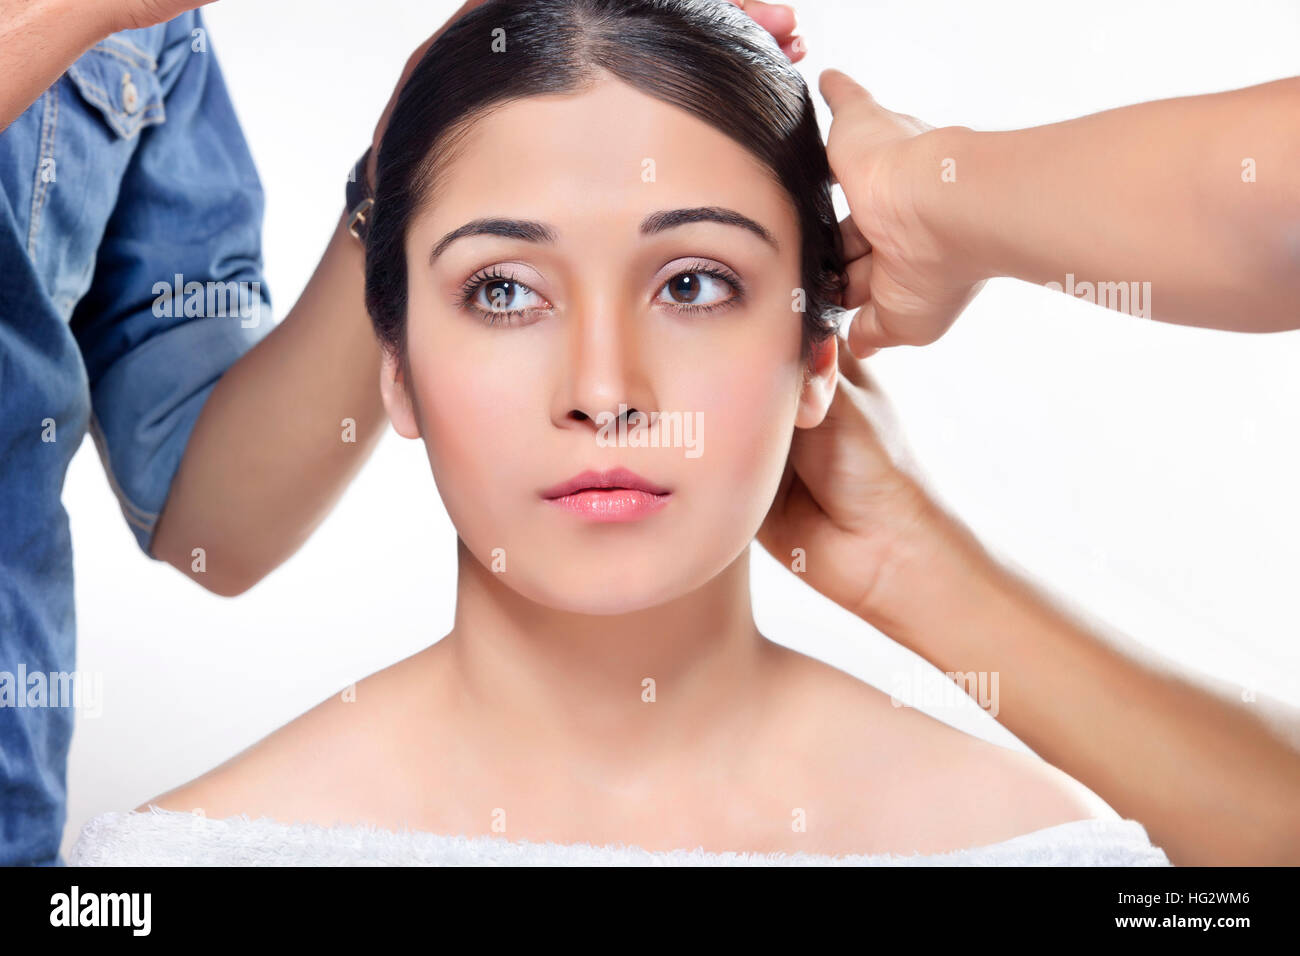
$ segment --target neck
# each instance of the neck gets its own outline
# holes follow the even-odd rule
[[[638,763],[700,747],[706,733],[752,732],[773,647],[755,628],[750,601],[748,549],[705,585],[669,603],[622,615],[592,615],[556,610],[520,596],[470,554],[458,539],[458,600],[453,629],[441,643],[464,715],[480,728],[494,727],[518,741],[545,735],[547,746],[597,761]]]

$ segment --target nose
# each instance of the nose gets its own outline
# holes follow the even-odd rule
[[[634,316],[624,313],[609,301],[592,302],[570,312],[566,317],[564,367],[557,389],[551,418],[558,427],[594,431],[623,415],[630,418],[634,412],[651,413],[654,400],[647,373],[646,341],[638,332]]]

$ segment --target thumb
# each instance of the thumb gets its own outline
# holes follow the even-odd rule
[[[848,351],[857,359],[864,359],[869,357],[880,349],[897,344],[881,325],[874,302],[868,302],[858,312],[851,321],[847,338]]]
[[[932,333],[937,321],[923,308],[921,314],[915,314],[913,309],[898,309],[898,304],[914,301],[915,297],[899,286],[888,273],[873,266],[870,282],[870,300],[860,308],[850,324],[847,339],[850,352],[859,359],[867,357],[876,350],[898,345],[926,345],[938,338],[938,332]]]
[[[835,69],[827,69],[819,76],[819,90],[834,116],[840,113],[845,107],[857,102],[875,105],[875,100],[868,91],[847,74]]]

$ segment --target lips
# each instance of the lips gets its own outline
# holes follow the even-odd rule
[[[670,490],[647,481],[628,469],[619,468],[600,472],[589,470],[542,492],[542,498],[555,499],[583,491],[619,489],[638,491],[653,495],[668,495]]]
[[[606,471],[587,471],[542,492],[542,497],[555,505],[594,521],[617,522],[638,520],[666,506],[671,494],[668,489],[648,481],[630,470],[620,468]]]

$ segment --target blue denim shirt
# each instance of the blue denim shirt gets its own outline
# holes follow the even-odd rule
[[[260,237],[264,195],[201,18],[197,11],[153,28],[116,33],[86,53],[0,136],[0,864],[62,864],[58,849],[66,815],[66,762],[76,707],[55,689],[75,673],[75,625],[71,543],[61,493],[68,464],[89,428],[127,524],[150,557],[153,532],[195,421],[218,378],[270,328],[269,299],[263,291]]]

